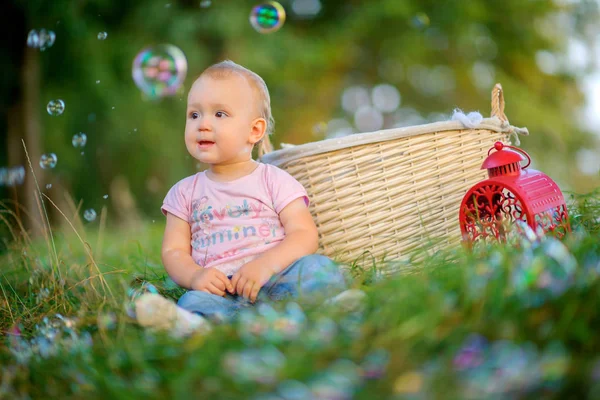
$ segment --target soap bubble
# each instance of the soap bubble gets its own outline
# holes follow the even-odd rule
[[[310,388],[305,383],[295,380],[285,380],[280,383],[277,388],[278,393],[286,400],[301,400],[313,398],[313,394]]]
[[[42,51],[50,47],[54,44],[55,38],[55,33],[52,31],[47,31],[44,29],[40,29],[39,32],[35,30],[31,30],[28,34],[27,41],[27,46],[33,48],[37,48]]]
[[[53,45],[55,40],[55,33],[52,31],[47,31],[43,29],[42,28],[39,32],[39,40],[40,50],[43,51]]]
[[[367,354],[361,366],[362,376],[365,379],[377,379],[382,377],[385,373],[388,363],[389,363],[390,355],[388,351],[384,349],[376,349]]]
[[[49,115],[54,116],[58,116],[63,114],[65,107],[63,100],[59,99],[55,100],[51,100],[47,105],[47,111]]]
[[[89,222],[91,222],[95,220],[97,215],[95,210],[93,209],[88,209],[84,211],[84,218]]]
[[[255,30],[260,33],[270,33],[279,30],[284,24],[286,16],[285,9],[277,2],[271,1],[266,3],[255,6],[252,10],[250,16],[250,23]]]
[[[332,343],[338,333],[338,328],[334,320],[326,316],[320,316],[314,323],[312,327],[307,331],[304,343],[307,348],[312,349],[321,349],[326,347]]]
[[[109,198],[108,197],[108,194],[106,194],[102,197],[105,199]]]
[[[46,189],[51,189],[52,188],[52,184],[46,184]]]
[[[13,186],[20,185],[23,183],[25,175],[25,167],[21,166],[10,168],[0,168],[0,186],[6,185],[7,186]]]
[[[46,169],[50,168],[50,169],[55,167],[57,163],[57,158],[56,154],[52,153],[46,153],[48,154],[43,154],[40,159],[40,163],[41,168]]]
[[[236,352],[230,351],[225,354],[222,359],[222,366],[236,381],[241,383],[252,382],[271,385],[275,383],[280,372],[284,368],[287,361],[285,355],[280,352],[275,346],[267,345],[263,347],[255,349],[247,349]]]
[[[211,3],[211,0],[204,0],[200,1],[200,7],[202,8],[206,8],[210,7]]]
[[[423,13],[417,13],[412,17],[411,21],[411,25],[415,28],[420,29],[428,27],[430,24],[430,19],[427,14]]]
[[[99,32],[97,36],[98,40],[105,40],[107,37],[107,32]]]
[[[31,30],[28,35],[27,39],[27,43],[28,47],[37,48],[39,48],[39,35],[37,31],[35,30]]]
[[[87,137],[85,133],[81,132],[79,132],[73,136],[72,141],[73,146],[77,148],[78,147],[84,147],[87,141]]]
[[[136,85],[140,90],[151,98],[158,98],[163,96],[174,95],[180,87],[184,80],[187,72],[187,61],[185,55],[178,47],[168,44],[162,44],[145,48],[138,53],[133,61],[132,72],[132,76]]]

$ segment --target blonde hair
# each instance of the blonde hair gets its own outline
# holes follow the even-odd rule
[[[259,109],[260,117],[265,119],[266,124],[265,136],[273,134],[275,122],[271,112],[270,97],[266,83],[258,74],[230,60],[225,60],[210,66],[203,71],[200,76],[207,75],[214,78],[224,78],[228,77],[233,73],[238,73],[246,79],[256,94],[259,101]],[[254,145],[258,145],[263,143],[264,136],[261,140]]]

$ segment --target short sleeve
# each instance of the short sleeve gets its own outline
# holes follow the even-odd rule
[[[170,189],[165,197],[161,209],[162,213],[166,216],[168,212],[188,222],[190,219],[191,199],[191,195],[194,176],[183,179],[178,182]]]
[[[303,185],[287,172],[279,168],[269,164],[268,184],[271,194],[275,210],[278,214],[290,203],[294,200],[301,197],[303,198],[307,207],[309,206],[310,202],[307,192]]]

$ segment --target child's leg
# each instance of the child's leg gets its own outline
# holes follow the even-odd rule
[[[326,298],[331,297],[347,289],[348,284],[339,265],[329,258],[323,255],[316,254],[312,254],[302,257],[293,263],[280,273],[273,276],[269,282],[263,287],[259,293],[259,299],[264,300],[269,299],[274,301],[278,301],[287,298],[293,298],[302,297],[303,300],[316,303]]]
[[[202,291],[193,290],[186,293],[179,299],[177,305],[189,311],[201,315],[209,319],[220,322],[231,321],[241,308],[249,306],[249,302],[240,296],[233,296],[228,293],[223,297]]]

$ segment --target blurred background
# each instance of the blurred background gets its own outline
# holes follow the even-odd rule
[[[267,2],[240,0],[9,0],[2,5],[0,61],[0,199],[35,209],[35,183],[24,154],[24,140],[41,191],[67,210],[69,196],[79,208],[77,212],[91,223],[105,206],[108,225],[134,225],[142,220],[163,222],[160,207],[167,190],[180,179],[206,168],[188,155],[183,140],[187,91],[195,78],[208,65],[228,58],[262,75],[269,87],[276,126],[271,140],[277,150],[281,143],[301,144],[338,136],[450,119],[454,108],[489,116],[491,89],[497,81],[504,86],[507,116],[512,125],[529,128],[530,136],[521,138],[521,147],[532,155],[533,167],[547,173],[565,190],[584,193],[600,185],[600,47],[599,0],[471,0],[467,1],[411,0],[281,0],[277,15],[258,15],[254,7]],[[158,53],[172,55],[168,88],[164,89],[131,75]]]

